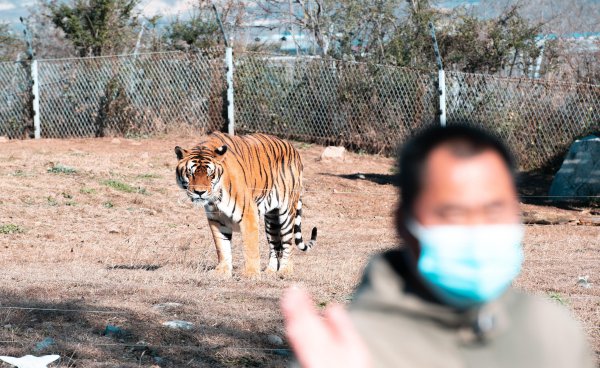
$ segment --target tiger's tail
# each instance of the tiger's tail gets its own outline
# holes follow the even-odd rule
[[[302,214],[302,201],[298,200],[297,208],[294,227],[295,245],[302,251],[309,251],[312,247],[316,245],[317,232],[317,228],[313,227],[311,234],[311,238],[309,242],[305,244],[303,241],[301,230]]]

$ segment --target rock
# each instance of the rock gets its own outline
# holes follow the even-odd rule
[[[283,340],[280,336],[272,334],[267,336],[267,340],[270,344],[278,346],[280,346],[284,344]]]
[[[130,145],[137,146],[143,145],[142,144],[142,142],[133,140],[131,140],[129,141]]]
[[[111,141],[112,144],[119,144],[122,142],[117,138],[113,138]]]
[[[0,136],[0,143],[4,143],[9,142],[9,138],[5,136]]]
[[[600,192],[600,137],[593,135],[573,142],[559,170],[555,176],[550,188],[549,195],[559,197],[587,197],[597,196]]]
[[[171,310],[176,309],[182,306],[182,304],[181,303],[171,302],[165,302],[167,303],[162,303],[154,305],[153,308],[160,311],[167,311]]]
[[[39,352],[44,350],[52,345],[56,344],[55,343],[54,339],[53,339],[49,337],[44,338],[41,342],[37,343],[34,349],[35,352]]]
[[[179,320],[175,320],[171,321],[168,321],[161,323],[165,326],[173,329],[190,330],[194,327],[193,323],[185,321]]]
[[[346,151],[344,147],[332,146],[327,146],[321,154],[320,159],[323,160],[334,160],[343,161],[345,157],[345,153]]]

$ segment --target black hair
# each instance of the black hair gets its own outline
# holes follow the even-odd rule
[[[486,150],[492,150],[500,155],[510,172],[514,182],[516,182],[516,162],[513,155],[504,143],[490,132],[476,126],[482,126],[479,122],[463,120],[459,121],[449,121],[446,127],[437,125],[428,127],[419,132],[411,138],[402,146],[398,160],[399,173],[397,181],[401,189],[401,200],[400,209],[409,214],[423,186],[423,176],[428,157],[433,150],[443,145],[448,145],[454,155],[458,157],[470,157],[478,154]]]

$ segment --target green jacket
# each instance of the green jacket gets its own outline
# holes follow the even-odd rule
[[[570,367],[592,368],[596,366],[585,335],[566,309],[548,300],[524,294],[511,289],[498,299],[481,307],[463,312],[459,312],[439,303],[420,280],[407,251],[395,250],[383,254],[371,261],[359,286],[350,308],[352,318],[359,332],[364,339],[370,352],[374,367],[440,367],[447,368],[480,367],[491,368],[498,367],[525,368],[540,367]]]

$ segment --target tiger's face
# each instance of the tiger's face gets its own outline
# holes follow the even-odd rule
[[[227,150],[227,146],[221,146],[214,149],[206,147],[198,147],[191,150],[185,150],[177,145],[175,152],[179,161],[176,170],[176,178],[178,186],[184,190],[192,202],[204,205],[217,202],[221,196],[221,179],[224,171],[222,165],[223,156]]]

